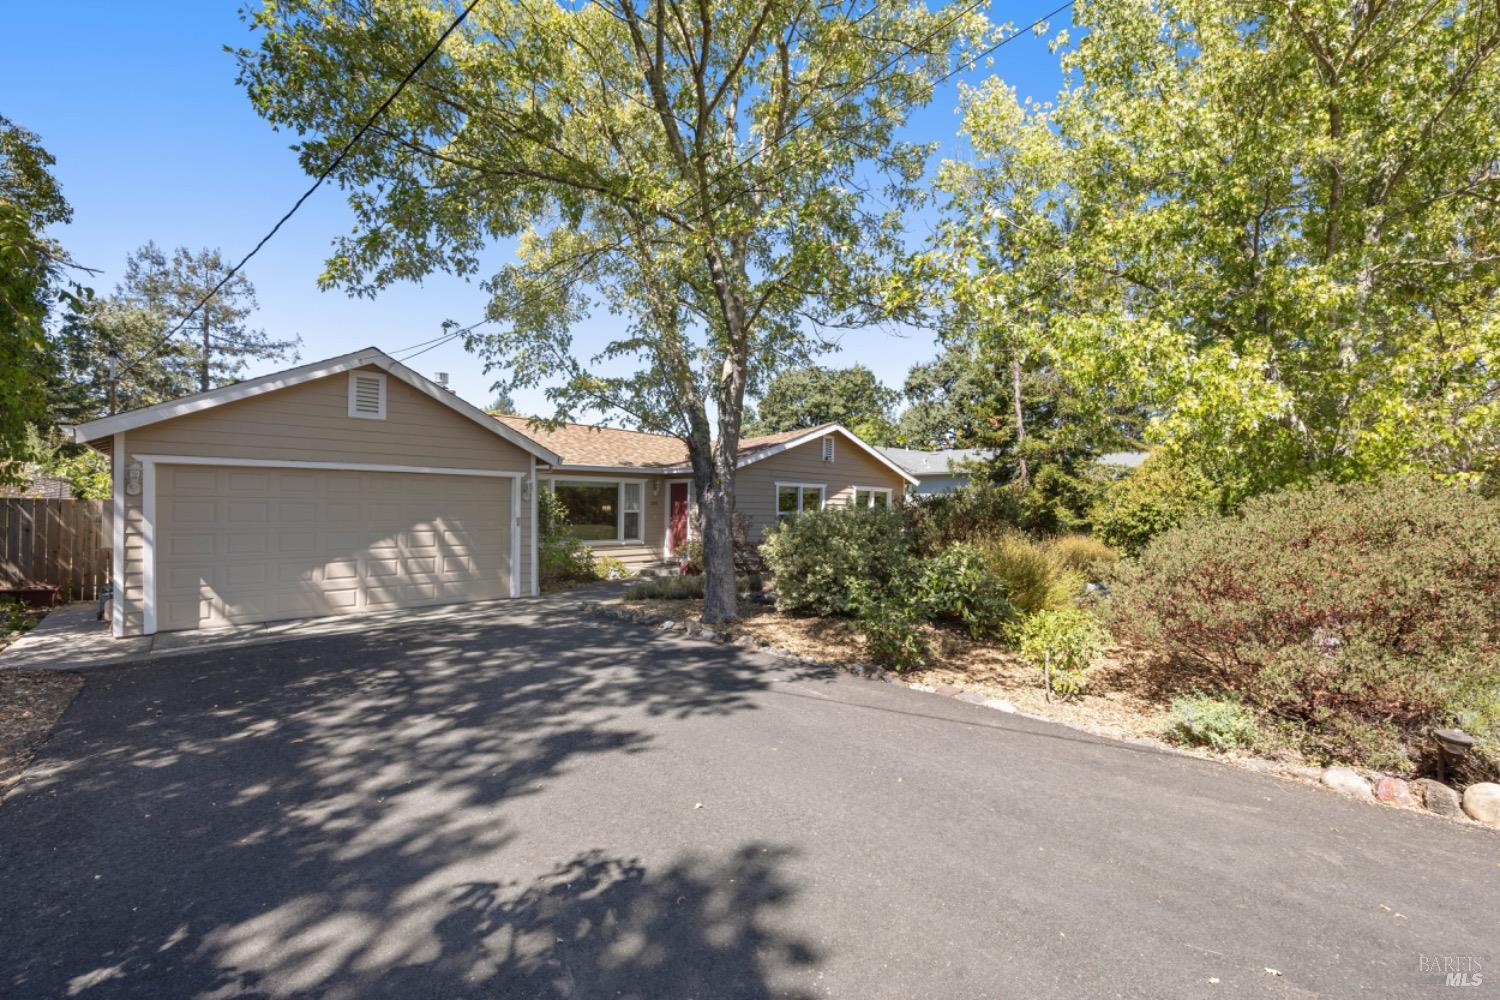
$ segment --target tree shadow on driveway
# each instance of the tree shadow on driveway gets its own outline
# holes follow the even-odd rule
[[[772,986],[778,973],[818,962],[811,946],[777,933],[768,917],[791,896],[778,872],[790,852],[775,844],[748,844],[726,855],[685,854],[648,864],[627,853],[559,846],[547,859],[536,858],[537,822],[524,801],[593,758],[649,753],[661,721],[748,711],[767,682],[768,661],[698,644],[646,639],[639,628],[578,620],[566,611],[540,606],[507,614],[492,624],[434,622],[415,629],[301,640],[113,669],[95,674],[0,814],[0,994],[10,997],[328,996],[755,997],[794,995]]]

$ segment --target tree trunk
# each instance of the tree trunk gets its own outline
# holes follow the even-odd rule
[[[1017,461],[1017,478],[1024,485],[1029,485],[1029,471],[1024,452],[1026,435],[1022,394],[1022,369],[1019,355],[1013,355],[1011,362],[1011,374],[1015,428],[1015,450]]]
[[[720,481],[710,485],[707,491],[699,494],[702,519],[705,584],[702,620],[707,623],[723,623],[733,620],[737,614],[737,590],[734,568],[731,524],[733,501],[733,486]]]
[[[205,305],[202,311],[202,356],[200,368],[200,390],[206,393],[209,389],[209,373],[211,349],[209,316]]]

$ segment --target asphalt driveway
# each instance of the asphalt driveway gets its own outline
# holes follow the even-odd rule
[[[519,603],[490,622],[441,622],[186,656],[95,672],[20,786],[0,807],[0,997],[35,997],[640,998],[646,1000],[757,998],[1415,997],[1500,995],[1500,836],[1422,815],[1361,805],[1315,788],[1133,746],[879,683],[797,670],[760,655],[577,617],[550,602]],[[1455,991],[1422,965],[1445,957],[1478,963],[1484,985]]]

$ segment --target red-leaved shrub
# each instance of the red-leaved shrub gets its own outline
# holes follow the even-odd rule
[[[1454,487],[1412,478],[1394,478],[1375,483],[1331,485],[1273,494],[1248,502],[1237,515],[1196,520],[1158,536],[1121,573],[1112,612],[1116,636],[1166,654],[1199,684],[1208,672],[1213,682],[1267,713],[1314,757],[1389,767],[1409,766],[1412,752],[1425,750],[1427,727],[1465,717],[1500,690],[1500,504]]]

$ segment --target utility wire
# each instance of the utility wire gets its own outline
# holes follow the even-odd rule
[[[320,172],[315,181],[245,256],[218,281],[211,290],[150,348],[123,368],[121,375],[128,374],[164,347],[188,322],[201,309],[273,238],[280,229],[342,164],[354,147],[422,69],[438,52],[449,37],[456,31],[478,4],[480,0],[471,0],[413,67],[326,167]]]

